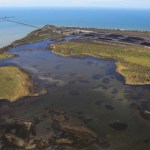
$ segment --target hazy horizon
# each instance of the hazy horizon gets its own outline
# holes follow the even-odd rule
[[[68,0],[41,0],[43,1],[35,0],[21,0],[23,1],[17,0],[12,0],[14,1],[8,0],[4,0],[6,1],[0,0],[0,7],[57,7],[68,8],[68,7],[72,8],[76,7],[85,8],[120,8],[135,8],[150,9],[150,1],[148,0],[78,0],[74,1]]]

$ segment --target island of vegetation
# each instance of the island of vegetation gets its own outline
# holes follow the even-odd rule
[[[4,99],[8,100],[12,102],[22,97],[31,95],[32,84],[28,75],[22,71],[17,67],[13,66],[6,66],[4,67],[0,67],[0,99]]]
[[[14,56],[6,53],[0,53],[0,60],[1,60],[13,57]]]
[[[20,98],[26,96],[33,95],[31,94],[32,84],[28,75],[29,74],[24,73],[22,70],[17,67],[13,66],[3,66],[5,67],[0,67],[0,100],[4,99],[7,100],[11,101],[11,102],[15,101]],[[14,57],[14,55],[6,53],[2,50],[0,53],[0,61],[5,59]]]

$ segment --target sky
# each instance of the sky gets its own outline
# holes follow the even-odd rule
[[[0,0],[0,6],[3,7],[17,7],[15,6],[22,7],[27,7],[25,6],[32,7],[106,7],[123,8],[150,8],[150,0]]]

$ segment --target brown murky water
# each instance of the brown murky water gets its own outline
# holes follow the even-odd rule
[[[42,115],[48,107],[53,106],[57,108],[71,113],[83,120],[89,128],[96,132],[100,137],[105,138],[108,142],[110,146],[106,149],[114,150],[149,150],[150,146],[150,116],[145,116],[143,111],[150,109],[150,86],[133,86],[125,85],[123,77],[115,72],[115,62],[111,60],[102,59],[90,57],[78,58],[80,57],[62,57],[51,52],[47,47],[51,41],[47,40],[41,42],[18,46],[9,50],[9,53],[17,54],[17,57],[1,61],[0,65],[15,65],[20,67],[30,74],[36,87],[37,91],[44,90],[42,89],[48,90],[46,94],[36,97],[29,97],[23,98],[12,104],[4,101],[0,102],[2,116],[10,119],[14,118],[29,119]],[[42,129],[46,127],[46,123],[43,123]],[[107,148],[100,148],[105,149]]]

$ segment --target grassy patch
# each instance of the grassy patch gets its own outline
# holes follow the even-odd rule
[[[117,62],[117,70],[116,68],[117,72],[118,72],[124,76],[126,81],[126,84],[137,85],[150,84],[150,67],[144,67],[139,65],[131,64],[133,63],[121,62]]]
[[[25,37],[19,40],[14,41],[12,44],[13,45],[20,45],[30,43],[36,42],[48,39],[55,39],[64,37],[64,35],[60,33],[55,32],[51,29],[46,29],[42,28],[44,29],[39,29],[32,32]]]
[[[12,102],[24,96],[26,96],[31,95],[30,90],[32,88],[32,84],[29,79],[29,76],[18,68],[17,67],[7,66],[5,67],[0,67],[0,99],[6,99]]]
[[[0,60],[1,60],[13,57],[13,55],[8,54],[4,53],[0,53]]]
[[[150,84],[150,49],[146,47],[140,46],[128,46],[110,43],[105,42],[101,42],[99,43],[90,41],[80,40],[76,40],[72,41],[62,42],[55,45],[53,45],[53,50],[54,52],[64,56],[75,55],[79,55],[81,54],[93,56],[105,58],[111,58],[117,60],[117,68],[116,70],[124,76],[127,84],[139,85],[146,84]]]

